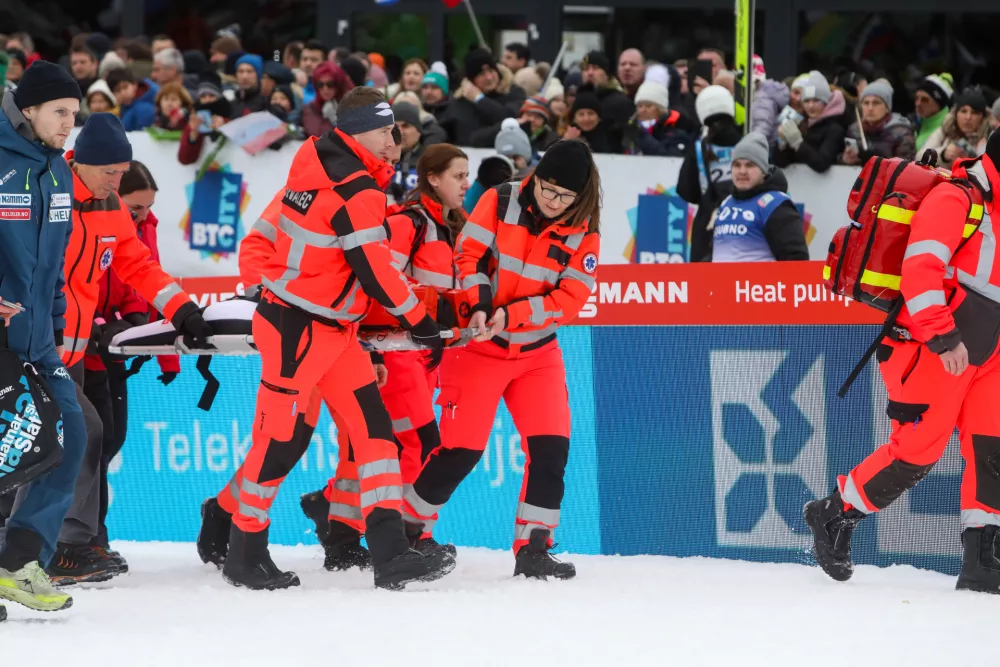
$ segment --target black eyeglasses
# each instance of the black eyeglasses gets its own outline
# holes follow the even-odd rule
[[[545,199],[552,201],[558,199],[563,204],[569,205],[575,202],[577,195],[576,193],[561,193],[552,188],[546,187],[545,183],[540,183],[542,195]]]

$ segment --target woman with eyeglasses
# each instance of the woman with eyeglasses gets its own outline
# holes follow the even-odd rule
[[[441,364],[441,390],[436,403],[442,408],[440,427],[441,443],[430,455],[413,485],[404,487],[403,513],[410,532],[428,531],[460,483],[477,465],[487,444],[501,397],[505,401],[519,432],[526,459],[524,477],[515,522],[515,574],[537,579],[575,577],[575,566],[554,559],[549,553],[555,528],[559,524],[570,438],[570,415],[566,373],[555,331],[575,318],[593,290],[598,263],[601,197],[600,178],[589,147],[580,140],[562,140],[552,145],[531,174],[522,181],[507,182],[484,193],[456,241],[455,262],[462,288],[467,294],[472,326],[481,333],[467,347],[446,349]]]
[[[337,110],[339,103],[348,92],[353,89],[354,85],[346,73],[337,65],[332,62],[326,61],[315,68],[312,78],[316,96],[302,111],[302,127],[308,136],[322,136],[334,128],[337,120]]]
[[[99,353],[89,353],[83,358],[86,371],[84,393],[97,409],[102,421],[104,435],[100,468],[100,524],[98,534],[91,545],[101,557],[115,560],[121,574],[128,571],[127,563],[121,555],[110,550],[106,520],[108,509],[108,488],[107,475],[109,464],[121,449],[126,439],[128,415],[128,396],[123,364],[116,363],[108,369]],[[118,192],[120,200],[126,205],[137,228],[137,237],[149,248],[152,260],[159,263],[156,230],[158,222],[151,210],[157,191],[156,183],[146,166],[138,161],[131,161],[129,170],[122,177]],[[134,314],[139,314],[144,318],[148,315],[149,321],[160,319],[160,314],[140,297],[130,286],[119,279],[113,269],[109,269],[99,283],[99,294],[95,316],[109,323],[120,317],[125,319]],[[162,372],[158,379],[168,386],[180,372],[179,356],[173,355],[157,357]]]

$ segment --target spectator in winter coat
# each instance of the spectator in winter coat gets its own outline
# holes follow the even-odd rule
[[[70,50],[70,65],[73,76],[76,79],[81,91],[87,91],[98,77],[98,59],[94,52],[89,48],[85,46],[78,46]]]
[[[529,47],[522,43],[515,42],[505,46],[504,52],[502,58],[502,62],[511,72],[515,74],[522,69],[526,68],[531,58],[531,53]]]
[[[156,98],[157,113],[153,126],[167,130],[183,130],[187,124],[190,117],[194,110],[193,100],[184,87],[176,83],[170,83],[160,88]]]
[[[108,112],[119,115],[118,103],[107,82],[102,79],[97,79],[86,92],[86,105],[89,113]]]
[[[209,59],[210,63],[217,71],[221,71],[231,53],[243,53],[243,48],[239,39],[231,35],[223,35],[218,37],[211,42],[209,53]]]
[[[927,139],[921,152],[928,150],[935,150],[939,157],[938,163],[948,168],[958,159],[979,157],[984,152],[987,139],[992,130],[990,113],[985,97],[979,88],[968,88],[955,98],[954,105],[938,129]]]
[[[138,80],[131,70],[127,69],[109,71],[107,81],[120,106],[120,116],[122,124],[127,132],[143,130],[154,123],[156,116],[156,106],[155,101],[159,88],[153,81],[148,79]]]
[[[635,112],[635,106],[617,79],[612,77],[610,62],[605,54],[599,51],[590,51],[581,62],[584,84],[591,84],[601,108],[600,117],[609,124],[615,126],[621,131]]]
[[[398,102],[392,105],[392,109],[396,124],[401,134],[400,159],[396,166],[396,171],[389,192],[397,201],[401,201],[406,193],[416,187],[417,181],[417,173],[416,169],[418,161],[422,157],[427,146],[439,143],[444,143],[445,137],[442,132],[436,136],[423,136],[423,126],[418,107],[408,102]]]
[[[763,61],[760,56],[754,55],[753,64],[753,77],[754,91],[750,115],[751,119],[751,129],[764,135],[772,148],[777,144],[777,132],[781,111],[789,102],[789,89],[783,82],[767,79]]]
[[[291,70],[282,64],[271,60],[263,61],[262,71],[262,75],[260,83],[260,91],[263,98],[268,99],[276,86],[281,85],[292,86],[295,82],[295,77]]]
[[[445,119],[439,118],[451,138],[451,143],[462,146],[487,147],[491,145],[503,119],[517,116],[525,98],[522,90],[513,84],[512,77],[504,80],[499,67],[488,50],[482,48],[470,50],[465,59],[465,77],[450,104]]]
[[[422,80],[420,91],[420,98],[424,109],[435,116],[439,123],[444,122],[449,106],[449,82],[447,72],[443,64],[438,62],[432,65],[432,69],[425,74]]]
[[[700,122],[704,127],[704,135],[691,143],[687,149],[679,174],[676,189],[678,196],[699,207],[692,226],[690,258],[692,262],[710,261],[712,249],[712,233],[708,229],[712,214],[719,204],[731,191],[731,168],[733,147],[742,139],[742,132],[735,122],[735,102],[731,94],[724,88],[717,86],[710,86],[703,89],[696,99],[696,111]]]
[[[784,167],[796,162],[806,164],[816,172],[823,173],[831,167],[843,152],[845,132],[841,120],[846,105],[842,91],[832,91],[824,76],[817,71],[812,71],[808,83],[803,89],[802,98],[806,119],[798,124],[788,118],[779,127],[778,134],[788,145],[775,153],[774,164]]]
[[[517,174],[525,171],[532,165],[534,158],[534,153],[528,136],[516,119],[505,119],[501,124],[501,130],[497,133],[494,143],[494,148],[497,154],[507,157],[512,160]]]
[[[634,100],[639,88],[646,78],[647,67],[645,57],[639,49],[631,48],[622,51],[618,60],[617,77],[626,95]]]
[[[553,77],[547,85],[542,95],[548,102],[548,106],[552,117],[551,124],[560,139],[570,124],[569,112],[571,107],[567,104],[565,90],[562,82]]]
[[[563,136],[564,139],[584,139],[594,153],[611,153],[620,154],[624,152],[622,130],[620,126],[605,121],[603,117],[603,107],[597,95],[591,87],[584,87],[578,92],[571,111],[572,123]]]
[[[360,59],[354,56],[350,56],[339,61],[339,66],[346,74],[354,87],[358,87],[365,86],[368,82],[368,66]]]
[[[168,48],[154,55],[153,62],[153,69],[151,78],[158,86],[162,86],[172,82],[176,82],[183,85],[184,81],[184,61],[183,56],[180,51],[175,48]]]
[[[185,165],[194,164],[200,156],[206,135],[218,139],[218,129],[232,118],[232,106],[220,89],[217,75],[212,74],[198,88],[198,101],[195,106],[195,112],[189,119],[188,125],[179,141],[178,152],[178,161]]]
[[[297,97],[291,87],[285,84],[280,84],[273,87],[269,96],[267,110],[287,123],[299,124],[301,120],[301,109],[298,103]]]
[[[802,216],[787,193],[787,181],[780,169],[769,164],[769,144],[763,134],[753,131],[742,139],[733,150],[731,194],[722,201],[712,216],[710,227],[713,237],[712,262],[803,261],[809,259]]]
[[[878,79],[865,87],[860,96],[861,129],[856,121],[848,127],[847,136],[848,141],[840,160],[843,164],[850,165],[864,164],[873,156],[913,160],[916,156],[916,144],[913,128],[909,120],[897,113],[892,113],[893,89],[886,79]]]
[[[303,92],[303,102],[307,104],[311,103],[314,99],[316,95],[313,76],[317,67],[326,60],[327,49],[322,43],[317,40],[310,40],[303,46],[300,57],[299,66],[301,70],[305,73],[308,79],[307,85]]]
[[[537,154],[544,151],[560,138],[551,126],[552,118],[551,111],[545,99],[541,97],[529,97],[522,106],[519,121],[520,127],[527,135],[531,143],[532,151]]]
[[[635,96],[636,114],[630,121],[624,132],[624,146],[626,154],[637,155],[683,157],[688,146],[695,138],[701,129],[698,123],[669,108],[669,97],[666,88],[660,84],[652,81],[646,81],[639,88]]]
[[[333,129],[336,123],[338,104],[349,91],[353,89],[354,85],[343,70],[332,62],[326,61],[316,67],[313,74],[313,86],[317,96],[302,109],[302,126],[308,136],[322,136]]]
[[[534,67],[527,67],[519,70],[513,74],[513,82],[523,90],[526,98],[537,96],[541,91],[543,80]]]
[[[438,122],[435,116],[424,109],[418,94],[411,91],[401,91],[396,97],[396,102],[406,102],[416,107],[419,113],[420,123],[420,132],[424,142],[428,145],[447,142],[447,133]]]
[[[27,67],[27,59],[23,51],[8,48],[7,52],[8,58],[8,66],[5,75],[6,81],[16,87]]]
[[[401,92],[407,91],[416,93],[419,95],[424,77],[429,70],[427,63],[423,60],[419,58],[412,58],[405,62],[401,73],[400,82],[389,85],[387,89],[387,98],[390,102],[394,102],[397,95]]]
[[[915,123],[917,128],[916,141],[917,154],[923,154],[924,145],[935,131],[942,126],[944,120],[948,115],[954,94],[952,76],[946,72],[942,74],[926,76],[919,84],[914,97],[915,113]]]
[[[260,56],[253,54],[244,54],[237,59],[236,74],[237,85],[236,98],[232,101],[234,118],[263,110],[266,106],[266,100],[261,91],[261,81],[263,74],[263,61]]]

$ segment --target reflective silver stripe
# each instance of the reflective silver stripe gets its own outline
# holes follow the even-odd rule
[[[241,483],[241,490],[249,494],[262,499],[272,499],[277,495],[278,487],[272,486],[264,486],[250,481],[244,477]]]
[[[274,281],[262,276],[262,285],[276,294],[281,299],[307,312],[332,320],[350,320],[349,310],[353,306],[357,292],[360,290],[360,282],[356,281],[354,286],[348,296],[343,302],[340,310],[336,310],[326,307],[320,307],[307,300],[292,293],[287,288],[287,282],[284,275],[281,279]]]
[[[358,466],[358,476],[363,479],[383,474],[393,473],[400,474],[400,468],[398,459],[383,459],[364,464]]]
[[[403,253],[401,253],[395,250],[391,250],[392,259],[393,266],[398,270],[402,270],[405,265],[409,262],[409,256]]]
[[[570,235],[566,241],[566,245],[576,252],[582,242],[583,238],[585,237],[585,233],[575,233],[577,234]]]
[[[453,276],[446,275],[417,267],[414,267],[411,273],[414,279],[421,284],[424,285],[449,289],[454,286],[454,280]]]
[[[529,344],[543,339],[555,333],[559,326],[558,324],[552,324],[539,330],[528,332],[518,332],[514,333],[503,331],[498,334],[499,337],[513,344]]]
[[[522,502],[518,504],[516,515],[517,519],[529,522],[544,524],[551,527],[559,525],[560,515],[560,509],[547,509]]]
[[[433,518],[427,518],[415,516],[414,514],[406,511],[405,506],[401,510],[401,512],[404,522],[413,526],[421,526],[421,533],[431,533],[438,519]]]
[[[995,302],[1000,302],[1000,287],[990,283],[993,264],[996,253],[996,239],[989,214],[984,211],[984,217],[979,229],[982,236],[978,265],[974,276],[958,269],[958,278],[960,283]]]
[[[547,531],[550,539],[552,538],[554,531],[548,527],[535,523],[529,523],[525,524],[519,523],[515,523],[515,541],[524,540],[530,540],[532,531],[540,529]]]
[[[369,491],[362,493],[360,497],[360,504],[362,508],[370,507],[380,502],[387,501],[401,501],[403,496],[402,490],[400,486],[381,486]]]
[[[573,268],[567,267],[560,275],[560,279],[571,279],[579,281],[583,283],[592,291],[596,285],[596,278],[593,276],[579,271]]]
[[[159,291],[154,299],[153,304],[154,308],[162,313],[171,299],[180,294],[183,294],[183,290],[175,283],[171,283]]]
[[[961,524],[963,528],[973,528],[982,527],[986,525],[1000,525],[1000,513],[991,512],[980,509],[961,509]]]
[[[943,290],[928,290],[911,298],[906,300],[906,305],[909,312],[912,315],[916,314],[927,308],[934,306],[942,306],[946,305],[946,298]]]
[[[240,489],[239,485],[238,478],[242,469],[239,469],[230,480],[228,488],[230,493],[235,500],[239,498]]]
[[[261,523],[267,523],[269,514],[267,510],[263,510],[249,505],[240,501],[238,511],[240,515],[253,519]]]
[[[402,433],[411,430],[414,428],[411,421],[409,417],[405,417],[401,419],[392,420],[392,428],[394,432],[398,433]]]
[[[945,279],[952,279],[955,275],[955,270],[956,270],[954,266],[947,266],[945,272]]]
[[[431,517],[437,514],[444,505],[434,505],[422,499],[415,491],[412,485],[404,485],[404,498],[409,506],[418,514],[420,520],[425,521],[427,517]]]
[[[363,520],[363,515],[361,509],[358,507],[341,503],[335,503],[331,502],[329,508],[329,516],[338,517],[351,520]]]
[[[546,311],[544,307],[544,298],[540,296],[532,296],[528,300],[531,310],[530,320],[532,324],[539,326],[543,325],[549,318],[557,318],[562,316],[562,311]]]
[[[386,231],[384,226],[379,226],[350,233],[340,238],[341,247],[345,251],[359,247],[366,244],[377,243],[387,239]]]
[[[521,276],[533,280],[541,282],[546,282],[553,285],[557,283],[560,273],[554,270],[545,268],[530,264],[526,264],[521,271]]]
[[[904,255],[904,260],[917,256],[927,254],[931,255],[939,259],[943,264],[947,265],[950,261],[952,257],[951,250],[945,244],[935,240],[926,240],[909,244]]]
[[[499,268],[516,273],[516,274],[520,275],[524,269],[524,265],[522,261],[512,256],[500,254],[498,258],[498,264]]]
[[[490,281],[489,277],[481,273],[477,273],[462,278],[462,289],[469,289],[481,285],[490,285]]]
[[[274,244],[277,240],[277,229],[274,224],[267,220],[259,217],[252,226],[252,230],[257,231]]]
[[[334,481],[334,489],[348,493],[360,493],[360,483],[358,480],[339,478]]]
[[[423,241],[425,243],[436,242],[440,240],[438,233],[438,225],[430,217],[425,214],[422,214],[427,224],[425,234]]]
[[[306,229],[284,215],[279,215],[279,229],[284,233],[294,240],[313,246],[326,249],[340,247],[341,243],[340,239],[334,234],[327,234],[315,232]]]
[[[85,351],[89,343],[88,339],[64,337],[63,344],[64,350],[71,353],[81,352]]]
[[[408,297],[404,302],[404,303],[397,307],[386,308],[385,310],[390,314],[396,316],[401,316],[413,309],[419,304],[419,300],[411,291]]]
[[[518,198],[520,191],[520,186],[517,182],[505,184],[509,191],[508,207],[503,220],[504,224],[518,225],[522,211]]]
[[[872,511],[866,505],[859,492],[851,475],[847,475],[841,495],[843,501],[847,502],[859,511],[866,514]]]
[[[488,247],[495,241],[495,234],[487,229],[468,220],[463,227],[456,246],[460,248],[465,238],[470,238]]]

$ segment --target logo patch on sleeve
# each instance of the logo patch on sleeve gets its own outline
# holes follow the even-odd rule
[[[300,192],[287,189],[281,202],[304,216],[311,206],[318,191],[308,191]]]
[[[102,254],[100,260],[100,269],[105,272],[110,266],[113,260],[114,253],[111,248],[106,248]]]
[[[72,206],[71,195],[68,193],[53,193],[50,198],[50,207],[68,207]]]
[[[71,222],[71,208],[50,208],[48,218],[49,222]]]
[[[598,259],[596,253],[587,253],[584,257],[582,262],[584,270],[589,274],[594,274],[598,266]]]

